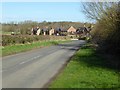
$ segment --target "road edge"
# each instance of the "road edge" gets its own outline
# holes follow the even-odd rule
[[[74,54],[70,57],[68,59],[61,67],[55,75],[51,78],[50,79],[45,85],[44,84],[42,88],[47,88],[45,89],[49,88],[50,84],[57,78],[60,73],[62,73],[65,68],[74,56],[77,51],[81,49],[80,48],[76,50]]]

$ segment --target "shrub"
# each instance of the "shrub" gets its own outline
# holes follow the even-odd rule
[[[29,42],[30,43],[37,41],[50,40],[66,40],[70,38],[66,36],[54,36],[44,35],[46,36],[42,35],[38,36],[34,35],[2,35],[2,46],[10,45],[19,44],[24,44]]]
[[[120,54],[120,29],[119,31],[120,27],[120,8],[119,3],[115,2],[117,3],[108,3],[102,2],[104,3],[100,2],[102,3],[90,3],[86,4],[84,8],[86,13],[88,13],[86,14],[92,18],[90,19],[93,19],[97,21],[95,27],[94,26],[94,30],[91,31],[92,39],[93,42],[99,46],[99,48],[97,48],[103,52],[106,52],[110,54]],[[89,12],[90,11],[92,12]]]

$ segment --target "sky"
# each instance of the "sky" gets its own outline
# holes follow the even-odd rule
[[[13,21],[15,22],[19,22],[27,20],[37,21],[38,22],[47,21],[52,22],[57,21],[55,22],[60,21],[64,21],[81,22],[90,22],[85,16],[82,11],[82,6],[81,2],[3,2],[2,5],[2,22],[9,22]]]

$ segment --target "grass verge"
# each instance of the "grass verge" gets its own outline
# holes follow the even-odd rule
[[[50,84],[49,88],[120,88],[119,77],[119,72],[115,69],[110,68],[113,67],[108,65],[110,65],[105,58],[104,58],[100,55],[96,54],[95,49],[88,46],[86,48],[85,46],[79,50],[74,56],[68,64],[67,66],[60,75],[58,75],[56,80],[55,80]]]
[[[20,52],[27,51],[35,48],[39,48],[48,46],[55,45],[62,43],[69,42],[69,40],[64,41],[60,40],[56,41],[46,41],[36,42],[29,44],[13,45],[11,46],[6,46],[3,48],[2,49],[2,56],[5,56],[13,54]]]

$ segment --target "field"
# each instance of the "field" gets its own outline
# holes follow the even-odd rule
[[[111,63],[108,62],[106,58],[105,58],[101,55],[96,53],[96,52],[93,47],[85,46],[77,52],[68,64],[67,66],[60,75],[58,75],[56,79],[50,84],[49,88],[120,88],[119,75],[120,74],[115,65],[112,66]]]

